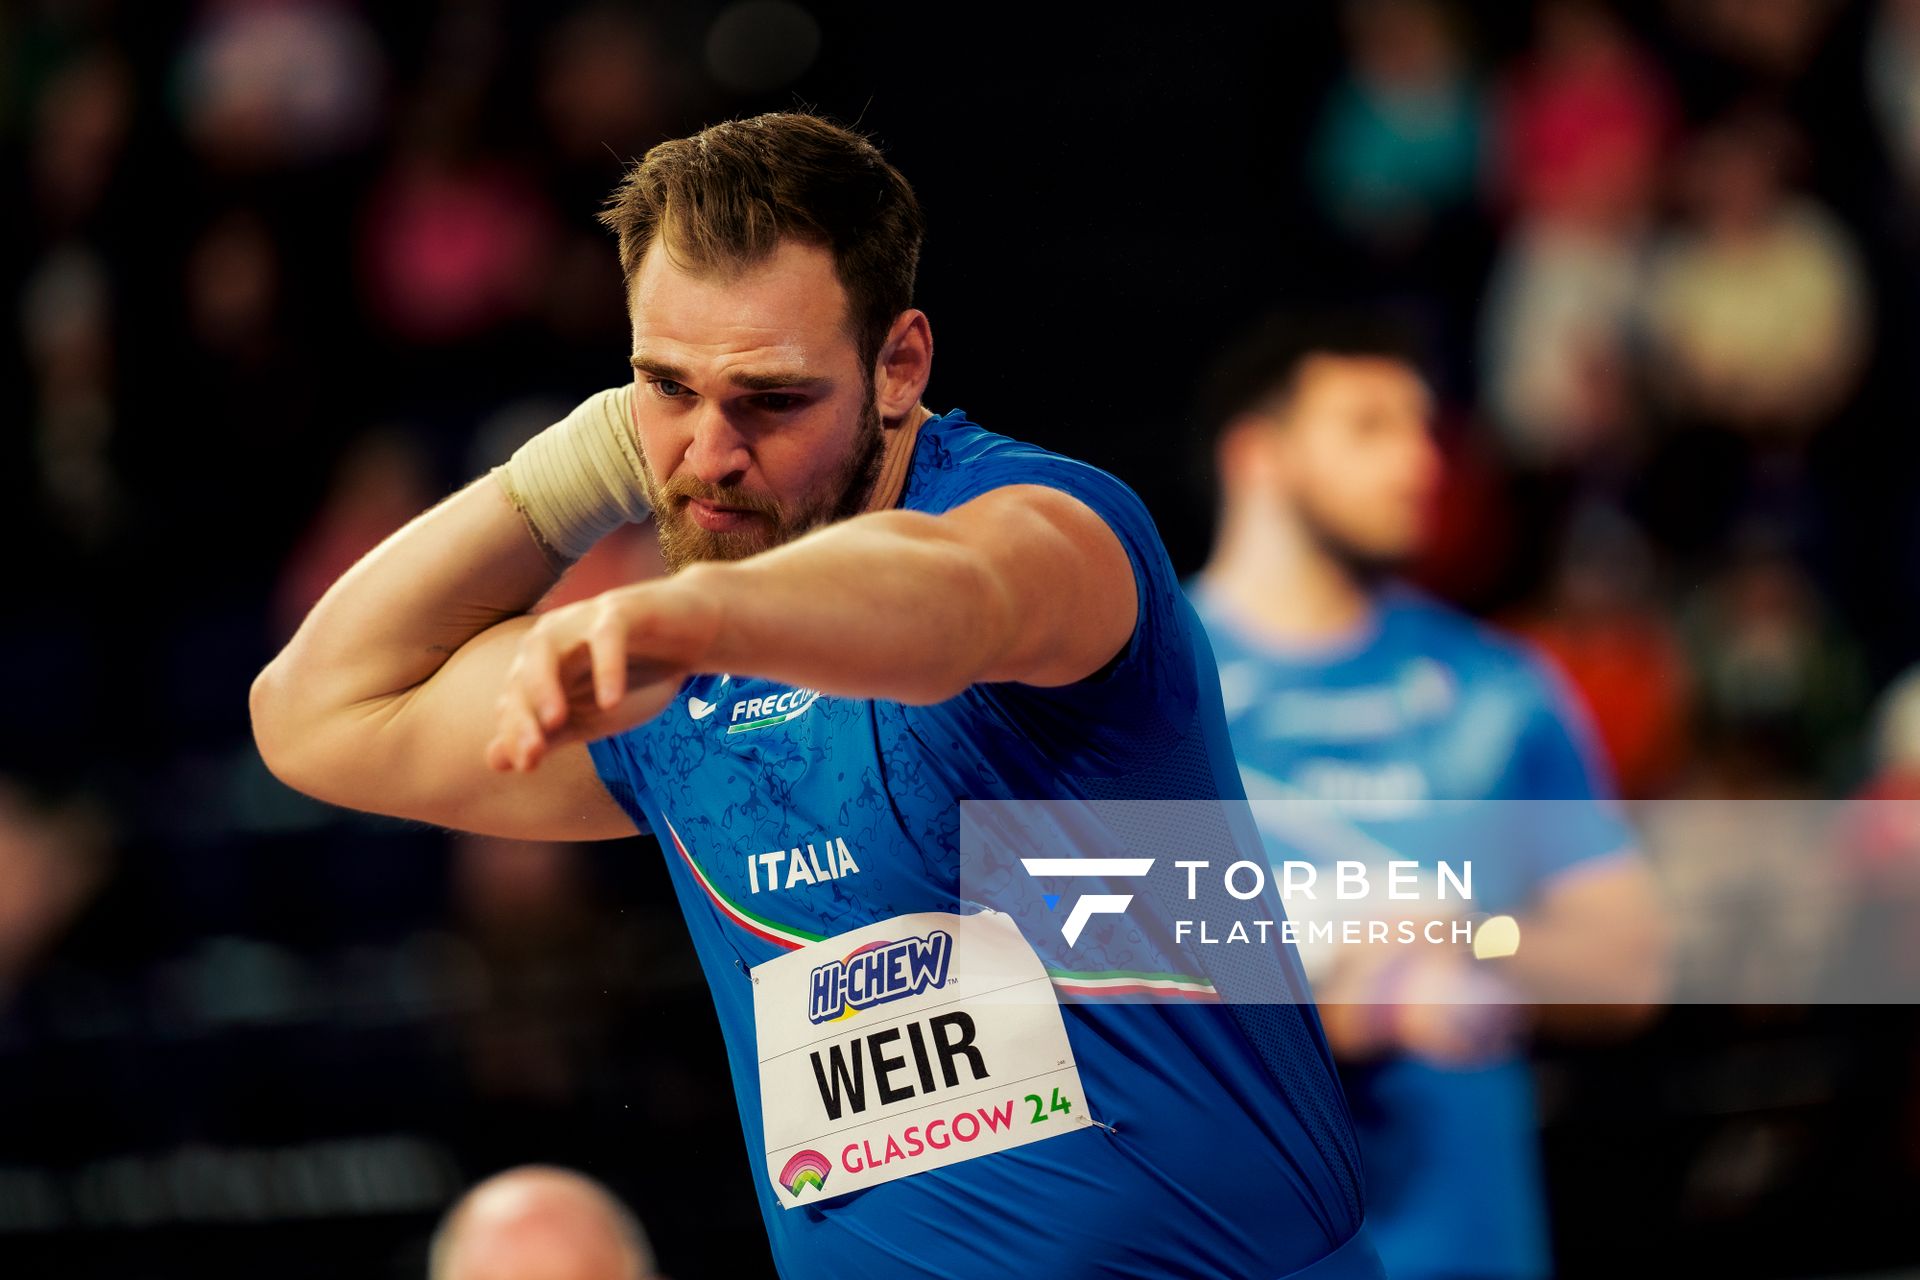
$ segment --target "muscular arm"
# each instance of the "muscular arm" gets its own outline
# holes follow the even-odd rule
[[[694,566],[663,582],[637,584],[544,616],[524,640],[527,657],[514,676],[487,758],[499,770],[530,770],[575,742],[647,719],[672,696],[656,670],[727,672],[762,677],[835,695],[931,704],[956,695],[975,682],[1008,681],[1055,687],[1092,675],[1125,646],[1136,622],[1137,600],[1131,563],[1112,529],[1081,501],[1050,487],[1018,485],[999,488],[941,515],[895,510],[854,517],[742,562]],[[588,666],[597,702],[567,688]],[[652,683],[636,691],[634,675]]]
[[[1519,918],[1518,950],[1478,966],[1453,947],[1374,947],[1361,949],[1327,981],[1315,982],[1328,1042],[1342,1058],[1363,1059],[1392,1046],[1439,1061],[1484,1061],[1506,1052],[1525,1022],[1568,1038],[1602,1037],[1632,1031],[1652,1018],[1667,990],[1670,944],[1665,916],[1650,872],[1636,853],[1573,867],[1547,883],[1537,903]],[[1500,984],[1498,993],[1478,985],[1487,978]]]
[[[535,622],[527,613],[554,584],[556,576],[496,480],[485,475],[395,532],[331,586],[284,649],[255,679],[249,698],[256,743],[270,769],[291,786],[334,804],[472,831],[525,839],[601,839],[633,834],[635,827],[599,782],[583,744],[559,749],[541,775],[504,777],[486,768],[484,750],[522,638]]]

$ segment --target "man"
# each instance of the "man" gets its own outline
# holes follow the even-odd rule
[[[1477,911],[1520,915],[1517,952],[1449,944],[1334,948],[1308,965],[1359,1129],[1369,1188],[1369,1219],[1388,1273],[1398,1278],[1545,1276],[1550,1266],[1527,1066],[1513,1039],[1526,1001],[1589,1001],[1557,1011],[1560,1022],[1590,1025],[1626,1019],[1660,990],[1661,945],[1648,874],[1605,796],[1607,784],[1580,712],[1559,681],[1515,644],[1394,579],[1416,549],[1441,466],[1430,430],[1431,398],[1400,336],[1378,319],[1271,320],[1221,359],[1209,391],[1221,509],[1215,550],[1190,589],[1219,661],[1232,742],[1270,850],[1316,862],[1471,858]]]
[[[596,839],[657,833],[722,1022],[760,1206],[785,1276],[1376,1276],[1344,1103],[1312,1007],[1059,1001],[1038,956],[999,912],[960,913],[958,801],[1239,796],[1212,663],[1150,520],[1133,493],[1105,473],[921,406],[933,352],[927,316],[910,305],[922,223],[912,189],[863,138],[806,115],[773,113],[656,146],[630,173],[608,210],[628,282],[635,383],[592,399],[501,468],[419,517],[341,577],[253,688],[256,736],[267,763],[293,786],[341,804],[511,837]],[[530,617],[567,562],[650,506],[669,576]]]
[[[428,1280],[658,1280],[652,1249],[643,1229],[630,1212],[601,1184],[567,1169],[527,1165],[492,1176],[469,1191],[449,1212],[431,1240]]]

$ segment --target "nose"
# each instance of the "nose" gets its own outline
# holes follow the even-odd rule
[[[703,483],[715,487],[740,482],[751,463],[751,456],[744,436],[717,406],[710,403],[697,408],[693,422],[693,433],[683,458],[683,464]]]

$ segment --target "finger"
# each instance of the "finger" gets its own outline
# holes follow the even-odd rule
[[[567,699],[559,677],[560,662],[549,624],[541,624],[529,630],[523,640],[516,662],[518,680],[525,692],[538,723],[547,729],[565,723],[568,710]]]
[[[506,762],[504,768],[514,770],[529,770],[536,764],[545,744],[546,736],[523,692],[516,687],[511,687],[501,695],[496,740],[499,752]]]
[[[624,671],[625,691],[614,706],[605,710],[575,701],[566,725],[546,733],[542,753],[548,754],[565,745],[588,742],[627,730],[656,716],[677,696],[687,674],[682,667],[643,661],[631,663]]]
[[[616,706],[626,694],[628,668],[627,637],[624,619],[612,605],[603,605],[589,632],[588,641],[590,647],[596,704],[603,713]]]
[[[516,743],[518,767],[523,771],[531,772],[544,756],[546,744],[546,734],[531,705],[523,703],[518,717],[520,728]]]
[[[496,729],[488,744],[486,756],[489,767],[497,771],[512,771],[517,767],[515,745],[518,731],[515,720],[508,710],[506,697],[503,693],[496,717]]]

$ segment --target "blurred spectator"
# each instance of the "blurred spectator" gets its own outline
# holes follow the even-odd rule
[[[466,1026],[468,1067],[476,1093],[488,1099],[556,1103],[578,1098],[602,1051],[592,1040],[603,1027],[612,975],[620,971],[619,938],[593,900],[584,849],[580,844],[519,841],[463,834],[456,839],[452,889],[458,929],[483,966],[489,996],[487,1007]]]
[[[1816,787],[1843,784],[1853,763],[1856,729],[1865,706],[1865,676],[1857,645],[1838,627],[1805,572],[1771,537],[1750,533],[1728,564],[1696,591],[1682,614],[1682,633],[1696,677],[1707,786],[1713,793],[1741,795],[1818,794]]]
[[[1822,207],[1789,186],[1804,144],[1788,122],[1770,113],[1743,110],[1711,126],[1692,143],[1681,169],[1680,186],[1689,217],[1657,256],[1647,306],[1655,378],[1670,408],[1679,415],[1778,442],[1797,441],[1819,427],[1850,394],[1868,353],[1868,295],[1858,254],[1846,230]]]
[[[34,133],[31,163],[34,200],[46,228],[59,232],[67,231],[98,209],[119,162],[130,123],[133,95],[132,81],[124,62],[114,54],[97,50],[74,59],[56,72],[34,102]]]
[[[338,153],[367,139],[380,116],[381,54],[365,24],[349,6],[327,0],[206,0],[197,29],[189,37],[178,61],[175,90],[186,134],[217,169],[240,171],[267,169],[315,161]]]
[[[616,350],[629,339],[624,285],[617,268],[613,247],[603,230],[574,228],[565,234],[553,253],[541,305],[540,319],[559,342],[585,353]],[[611,361],[607,363],[617,371],[619,365]]]
[[[1840,6],[1835,0],[1689,0],[1670,0],[1669,5],[1675,24],[1710,51],[1737,65],[1744,73],[1780,83],[1790,82],[1807,71],[1828,33]]]
[[[121,487],[110,457],[115,426],[113,325],[114,291],[106,263],[97,251],[79,242],[67,242],[45,253],[27,279],[20,316],[34,398],[32,429],[42,493],[49,511],[61,532],[94,547],[104,542],[118,523]]]
[[[1875,780],[1870,789],[1878,791],[1883,788],[1908,798],[1920,798],[1920,665],[1915,665],[1888,686],[1876,704],[1873,720],[1872,756]]]
[[[1535,46],[1499,94],[1500,186],[1517,219],[1488,282],[1481,337],[1490,409],[1518,460],[1534,465],[1565,465],[1618,438],[1635,418],[1629,359],[1646,271],[1648,233],[1661,158],[1674,111],[1662,78],[1609,9],[1583,0],[1555,0],[1538,10]]]
[[[1504,198],[1522,218],[1548,217],[1586,225],[1634,224],[1644,217],[1657,186],[1664,147],[1673,124],[1674,108],[1663,76],[1610,8],[1593,0],[1548,0],[1535,13],[1535,43],[1503,84],[1496,100],[1499,185]]]
[[[526,314],[539,298],[552,244],[553,217],[540,192],[517,166],[495,157],[466,155],[454,139],[427,137],[408,147],[369,198],[363,231],[362,256],[370,307],[391,331],[408,341],[431,346],[457,345]]]
[[[1869,776],[1855,797],[1868,803],[1856,806],[1845,830],[1847,851],[1853,860],[1852,872],[1876,893],[1893,888],[1902,892],[1901,908],[1908,910],[1920,902],[1920,804],[1910,803],[1920,800],[1920,664],[1901,673],[1883,692],[1873,707]],[[1909,961],[1906,972],[1920,973],[1920,931],[1902,927],[1902,952]]]
[[[810,67],[821,46],[820,24],[807,7],[792,0],[732,0],[713,18],[705,40],[706,68],[717,82],[739,93],[766,93],[791,83]]]
[[[1679,778],[1688,747],[1688,705],[1690,677],[1680,639],[1664,615],[1655,588],[1650,549],[1641,534],[1614,511],[1590,507],[1576,520],[1545,600],[1536,611],[1515,620],[1515,627],[1554,659],[1582,695],[1626,799],[1661,796]]]
[[[376,432],[361,438],[342,459],[323,506],[300,539],[281,572],[274,598],[274,635],[279,638],[290,636],[328,587],[386,537],[429,506],[434,499],[427,463],[418,447],[404,433]]]
[[[1920,665],[1897,677],[1874,704],[1868,778],[1840,813],[1835,828],[1839,855],[1833,872],[1836,883],[1848,890],[1849,917],[1831,965],[1836,999],[1911,1003],[1920,982],[1920,862],[1920,786]],[[1910,1106],[1920,1104],[1909,1090]]]
[[[608,1190],[589,1178],[565,1169],[527,1165],[498,1174],[471,1190],[449,1213],[432,1240],[428,1280],[657,1280],[653,1251],[641,1224]]]
[[[1446,12],[1435,0],[1352,0],[1344,7],[1350,64],[1325,104],[1312,147],[1312,178],[1323,209],[1347,234],[1383,249],[1401,249],[1421,239],[1437,217],[1472,200],[1481,160],[1483,106]]]
[[[549,36],[541,58],[538,94],[549,137],[567,164],[590,163],[598,173],[611,155],[623,159],[638,157],[654,141],[662,120],[658,83],[661,73],[647,30],[633,10],[608,4],[586,6],[562,18]]]
[[[567,15],[553,29],[540,56],[538,94],[546,131],[540,157],[564,227],[550,256],[539,319],[563,346],[587,354],[627,341],[625,294],[610,238],[593,216],[617,179],[621,163],[638,156],[665,133],[664,119],[682,87],[676,78],[687,73],[660,58],[652,32],[639,14],[623,6],[595,3]]]
[[[1488,408],[1516,462],[1533,467],[1559,467],[1579,462],[1597,450],[1620,443],[1637,416],[1629,360],[1647,272],[1647,249],[1639,227],[1543,218],[1517,227],[1503,245],[1487,288],[1482,317],[1481,346]]]
[[[1870,100],[1903,195],[1909,204],[1920,203],[1920,0],[1883,0],[1878,8],[1867,46],[1867,86]]]
[[[277,248],[265,223],[254,213],[236,211],[212,220],[188,254],[184,289],[188,322],[196,343],[222,360],[255,367],[270,361],[278,344],[277,321],[280,287],[280,262]]]
[[[192,585],[205,609],[224,599],[245,599],[258,617],[280,565],[323,493],[339,447],[335,436],[353,425],[333,421],[330,385],[319,371],[333,372],[346,360],[324,322],[309,330],[324,293],[313,284],[317,255],[307,246],[300,214],[271,215],[272,201],[211,207],[197,223],[166,283],[173,286],[166,326],[140,333],[123,402],[135,407],[118,456],[149,502],[143,510],[139,553],[160,572],[183,559],[200,563]],[[155,499],[188,490],[215,474],[277,480],[224,486],[218,503]],[[302,457],[304,466],[289,469],[288,458]]]
[[[0,1009],[4,1007],[26,970],[56,939],[98,888],[107,873],[108,830],[103,816],[82,804],[51,811],[40,807],[10,781],[0,777]]]

